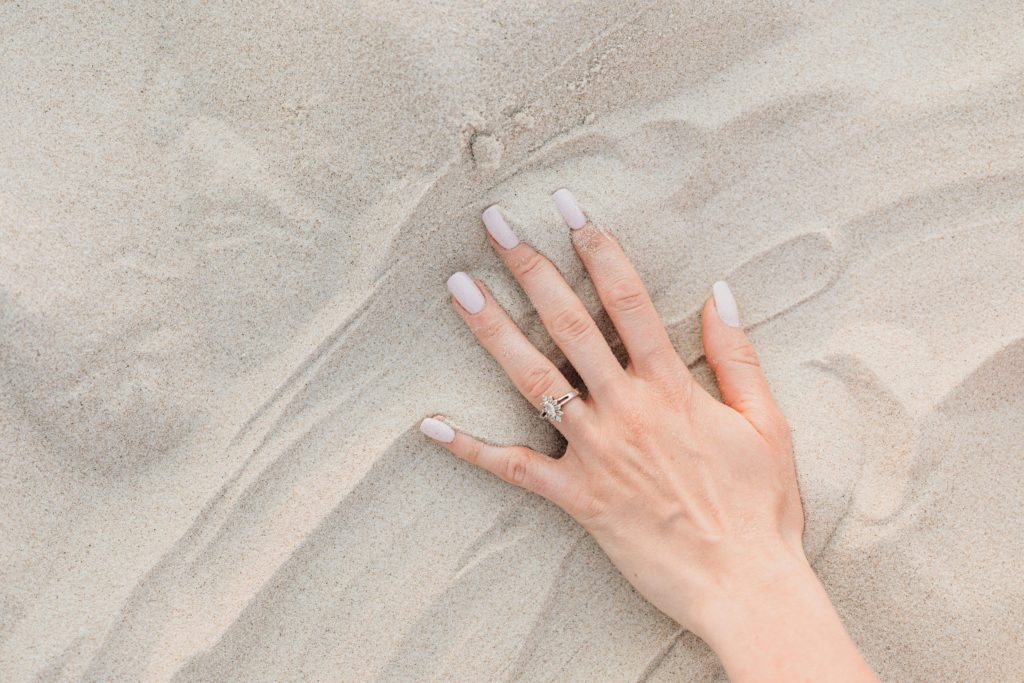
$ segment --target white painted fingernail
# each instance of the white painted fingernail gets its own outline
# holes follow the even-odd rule
[[[727,283],[723,281],[714,282],[713,289],[713,295],[717,312],[721,320],[731,327],[740,328],[740,321],[738,309],[735,299]]]
[[[578,203],[572,194],[568,189],[562,188],[553,193],[552,197],[558,210],[569,227],[574,230],[584,227],[588,222],[586,217],[579,207]]]
[[[455,432],[449,425],[440,420],[433,418],[425,418],[420,425],[420,432],[435,440],[446,443],[452,443],[455,437]]]
[[[447,281],[447,286],[450,292],[456,299],[463,308],[471,314],[476,314],[483,310],[485,303],[484,296],[473,280],[464,272],[459,271],[452,275]]]
[[[503,216],[500,209],[497,205],[493,205],[482,212],[482,219],[488,232],[495,240],[501,246],[505,249],[511,249],[519,245],[520,241]]]

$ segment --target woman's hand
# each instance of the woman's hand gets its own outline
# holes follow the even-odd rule
[[[591,533],[618,569],[653,604],[714,647],[733,679],[874,679],[844,630],[804,556],[802,544],[803,520],[788,425],[772,395],[752,345],[741,328],[736,304],[726,283],[716,283],[703,311],[703,342],[707,361],[718,379],[721,403],[696,382],[675,350],[642,282],[615,239],[589,222],[565,189],[553,197],[570,228],[570,236],[628,353],[629,363],[623,369],[583,304],[550,261],[516,237],[496,206],[483,213],[493,246],[536,307],[547,330],[586,384],[588,396],[566,402],[561,420],[552,424],[568,439],[565,454],[557,460],[522,446],[494,446],[454,430],[437,418],[425,419],[421,428],[456,455],[557,504]],[[544,396],[560,397],[573,389],[559,370],[529,342],[487,290],[461,272],[448,279],[455,309],[531,404],[539,407]]]

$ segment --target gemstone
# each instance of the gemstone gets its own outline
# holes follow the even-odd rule
[[[563,412],[561,408],[558,404],[555,398],[548,396],[542,396],[542,417],[543,417],[560,423]]]

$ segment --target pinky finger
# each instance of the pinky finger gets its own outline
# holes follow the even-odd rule
[[[423,420],[420,425],[421,431],[458,457],[495,475],[507,482],[542,496],[559,505],[569,487],[565,469],[558,460],[524,446],[499,446],[486,443],[472,436],[456,430],[437,417],[430,417]]]

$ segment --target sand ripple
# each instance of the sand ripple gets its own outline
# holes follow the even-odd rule
[[[565,183],[598,222],[614,231],[643,273],[680,353],[702,381],[711,383],[697,337],[699,311],[712,280],[727,276],[795,433],[810,555],[868,660],[890,680],[1017,680],[1024,674],[1024,589],[1017,566],[1024,553],[1024,221],[1024,21],[1016,3],[892,3],[879,7],[602,3],[586,8],[490,3],[436,7],[359,2],[339,5],[221,8],[0,5],[4,81],[15,93],[0,113],[0,517],[0,678],[7,680],[719,680],[722,672],[709,650],[642,601],[575,524],[552,505],[488,478],[426,444],[413,426],[435,410],[487,438],[556,451],[563,445],[533,415],[451,312],[442,281],[457,268],[482,276],[536,344],[566,367],[534,313],[487,246],[477,213],[500,200],[522,236],[552,257],[611,332],[546,195]]]

